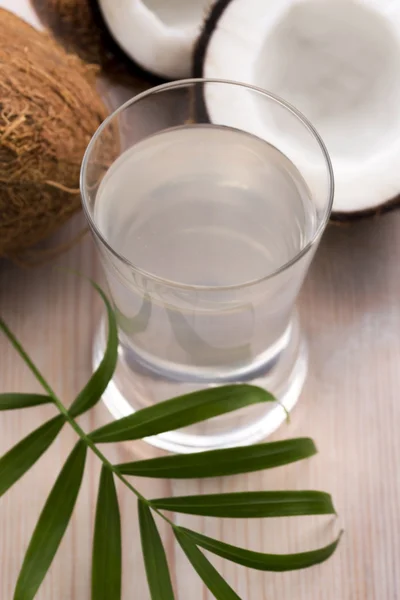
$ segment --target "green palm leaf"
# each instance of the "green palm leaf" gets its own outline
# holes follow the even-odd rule
[[[33,600],[50,566],[69,523],[79,491],[83,476],[87,449],[83,441],[79,441],[71,453],[59,475],[52,489],[40,516],[28,547],[22,567],[18,578],[14,595],[14,600]]]
[[[139,518],[143,553],[152,600],[174,600],[173,591],[165,551],[150,508],[216,517],[246,518],[279,517],[306,515],[335,514],[331,496],[319,491],[271,491],[163,498],[147,501],[121,474],[160,478],[187,478],[214,477],[244,473],[281,466],[310,457],[317,452],[314,442],[308,437],[181,456],[168,456],[113,466],[93,443],[139,439],[186,426],[254,404],[275,401],[274,397],[263,389],[249,385],[230,385],[204,390],[169,400],[96,430],[88,438],[74,418],[93,407],[100,399],[115,371],[118,348],[116,319],[111,305],[100,288],[92,282],[93,286],[103,299],[108,313],[108,339],[105,354],[97,370],[73,403],[68,412],[19,342],[0,318],[0,327],[44,389],[47,394],[0,394],[0,411],[40,405],[53,402],[61,414],[38,428],[0,458],[0,497],[44,454],[67,420],[81,439],[71,453],[53,487],[31,539],[16,586],[14,600],[33,600],[50,566],[71,518],[83,476],[87,447],[91,448],[103,464],[100,480],[93,545],[92,584],[92,600],[121,600],[121,523],[113,471],[139,499]],[[339,544],[340,536],[331,544],[311,551],[294,554],[265,554],[230,545],[175,525],[160,513],[173,529],[175,536],[192,565],[217,600],[241,600],[208,560],[200,548],[241,565],[264,571],[283,571],[305,568],[324,561],[331,556]],[[143,327],[150,313],[142,307]]]
[[[225,543],[184,528],[179,528],[182,533],[190,537],[193,543],[221,557],[241,565],[258,570],[265,571],[274,571],[278,572],[296,570],[310,567],[325,561],[333,554],[337,547],[340,540],[341,533],[334,542],[324,547],[314,550],[306,552],[291,554],[268,554],[257,552],[234,546]]]
[[[97,443],[105,443],[139,439],[161,433],[166,431],[170,431],[218,416],[253,404],[267,402],[276,402],[275,398],[265,390],[251,385],[228,385],[199,391],[168,400],[143,409],[133,414],[104,426],[90,434],[91,439]]]
[[[317,452],[314,442],[309,438],[297,438],[289,440],[259,444],[252,446],[209,451],[185,455],[175,455],[117,465],[121,474],[158,478],[181,478],[179,479],[223,476],[256,471],[275,467],[287,464],[310,457]]]
[[[92,408],[100,400],[112,377],[116,367],[118,354],[118,334],[116,320],[111,304],[102,290],[96,283],[92,282],[92,285],[101,297],[107,309],[108,323],[108,338],[105,353],[99,366],[85,386],[74,401],[69,410],[70,415],[75,418]]]
[[[163,498],[151,500],[151,505],[158,509],[162,509],[175,512],[198,515],[227,518],[252,518],[281,517],[309,515],[335,514],[331,496],[327,493],[316,491],[267,491],[265,492],[248,492]]]
[[[140,499],[138,501],[138,509],[141,539],[142,548],[148,583],[152,600],[174,600],[174,595],[166,556],[162,541],[149,507]]]
[[[53,399],[47,395],[36,394],[20,393],[5,393],[0,395],[0,411],[5,410],[11,410],[32,407],[45,404],[52,403]]]
[[[107,465],[103,465],[101,473],[96,513],[93,547],[92,576],[92,600],[121,600],[121,582],[122,560],[121,533],[120,512],[113,474]]]
[[[228,584],[221,576],[212,564],[208,560],[181,528],[177,528],[173,531],[181,547],[192,565],[207,587],[212,593],[217,600],[241,600],[234,590]]]
[[[0,458],[0,497],[31,468],[35,463],[50,446],[61,430],[66,420],[61,414],[45,423],[22,440]]]

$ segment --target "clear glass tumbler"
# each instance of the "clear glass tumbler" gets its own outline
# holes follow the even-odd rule
[[[330,213],[333,197],[333,175],[328,153],[316,130],[297,110],[266,91],[234,82],[214,80],[185,80],[159,86],[141,94],[124,104],[101,125],[90,143],[83,161],[81,180],[83,206],[101,255],[118,321],[120,340],[119,363],[114,377],[104,395],[104,402],[116,419],[141,408],[194,390],[236,382],[246,382],[269,389],[280,400],[276,405],[255,406],[147,440],[151,443],[179,453],[252,443],[267,436],[285,420],[285,409],[290,410],[298,399],[307,373],[307,350],[293,306]],[[101,322],[94,343],[94,368],[103,356],[106,336],[105,324]]]

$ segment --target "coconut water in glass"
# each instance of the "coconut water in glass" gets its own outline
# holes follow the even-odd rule
[[[329,212],[331,191],[330,166],[324,147],[310,125],[282,102],[259,90],[224,82],[190,81],[159,87],[126,104],[102,127],[118,127],[120,142],[117,153],[105,167],[99,159],[102,131],[89,148],[83,170],[83,185],[87,174],[86,209],[100,249],[119,325],[120,357],[117,372],[105,394],[104,400],[116,419],[145,406],[200,389],[230,383],[249,383],[266,388],[278,397],[280,405],[256,406],[148,440],[167,449],[186,452],[255,442],[274,430],[281,422],[298,399],[307,371],[307,351],[293,306]],[[193,119],[193,96],[207,102],[207,85],[215,92],[218,86],[231,87],[233,99],[238,92],[252,94],[259,112],[266,103],[279,117],[279,128],[283,115],[303,126],[326,179],[324,192],[316,202],[315,166],[309,172],[304,166],[304,155],[297,165],[271,132],[269,137],[240,120],[236,123],[202,111],[202,118]],[[105,343],[104,326],[100,326],[94,345],[94,365],[100,362]],[[288,130],[294,135],[293,124]]]

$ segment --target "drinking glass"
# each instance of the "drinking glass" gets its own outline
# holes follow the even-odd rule
[[[294,107],[264,90],[231,81],[192,79],[160,85],[129,100],[105,120],[91,140],[82,164],[81,187],[84,210],[100,254],[119,326],[119,357],[116,372],[102,399],[116,420],[153,404],[198,390],[233,383],[246,383],[263,387],[275,395],[279,402],[256,405],[185,428],[149,438],[149,442],[171,451],[186,452],[248,444],[266,437],[280,425],[299,398],[307,371],[307,351],[294,304],[331,211],[334,184],[331,162],[321,138],[310,123]],[[107,334],[105,322],[100,323],[93,343],[93,367],[97,367],[103,355]]]

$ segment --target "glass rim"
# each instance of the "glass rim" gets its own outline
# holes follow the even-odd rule
[[[215,78],[187,78],[161,84],[144,91],[129,99],[107,116],[94,133],[85,151],[82,161],[80,172],[80,188],[83,211],[91,229],[95,235],[111,254],[139,275],[160,283],[169,287],[189,290],[212,291],[239,289],[253,286],[270,280],[289,269],[311,250],[322,234],[328,222],[332,209],[335,185],[332,163],[326,146],[320,135],[313,125],[299,110],[279,96],[259,87],[237,81]],[[236,284],[221,286],[215,286],[181,283],[177,281],[167,279],[147,271],[136,265],[113,248],[106,239],[93,219],[89,205],[86,189],[85,179],[91,153],[102,133],[117,116],[131,106],[152,95],[175,89],[183,88],[198,84],[208,84],[206,83],[229,85],[253,91],[273,101],[289,112],[301,122],[314,138],[319,146],[327,168],[329,184],[327,201],[323,216],[313,235],[306,245],[289,260],[270,273],[256,279]]]

